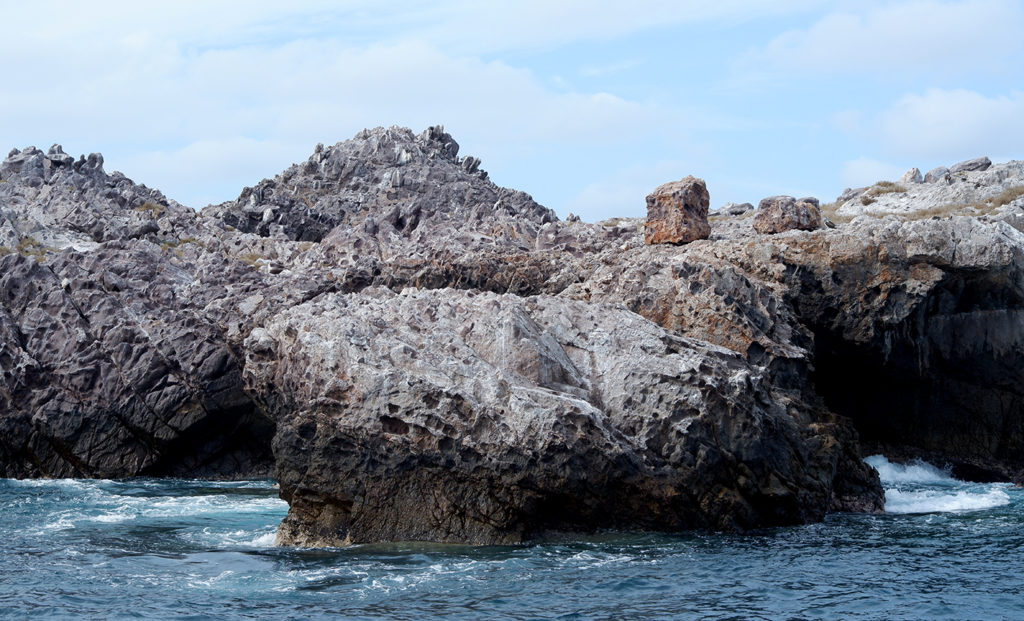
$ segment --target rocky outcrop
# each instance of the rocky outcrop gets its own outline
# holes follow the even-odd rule
[[[963,161],[953,165],[949,170],[950,175],[962,172],[983,171],[987,170],[991,165],[992,163],[988,157],[981,157]]]
[[[147,238],[151,239],[160,229],[158,221],[162,216],[170,218],[191,215],[191,211],[166,198],[159,192],[134,183],[119,173],[108,175],[103,169],[103,157],[97,153],[74,161],[59,145],[53,145],[47,154],[31,146],[23,151],[14,149],[0,165],[0,207],[4,211],[0,223],[0,246],[9,250],[31,246],[39,252],[71,248],[83,251],[94,250],[104,241]]]
[[[924,183],[934,183],[937,181],[946,181],[950,171],[948,167],[940,166],[932,169],[927,172],[923,180]]]
[[[327,296],[288,311],[248,338],[247,385],[279,420],[277,477],[291,510],[278,533],[278,543],[331,545],[384,540],[427,540],[516,544],[544,532],[623,528],[674,530],[693,528],[733,529],[818,520],[833,503],[856,501],[861,509],[879,509],[881,497],[871,489],[871,475],[842,442],[821,414],[775,393],[754,368],[730,351],[676,336],[626,310],[544,296],[525,298],[448,290],[392,292],[375,288],[359,295]],[[869,493],[847,494],[851,482]]]
[[[416,243],[431,240],[444,230],[486,233],[503,241],[530,244],[537,226],[556,220],[554,212],[535,203],[526,193],[499,187],[490,182],[477,157],[458,157],[459,144],[440,127],[432,127],[416,136],[409,129],[394,127],[387,129],[364,130],[353,139],[328,147],[319,146],[305,163],[294,165],[273,179],[266,179],[242,192],[237,200],[204,209],[204,214],[247,232],[279,239],[319,242],[332,231],[360,230],[387,243],[393,238],[407,238]]]
[[[736,204],[738,203],[727,203],[717,210],[717,214],[723,215],[738,216],[753,211],[754,208],[752,204],[748,203]]]
[[[645,230],[645,243],[650,244],[681,244],[708,238],[711,230],[708,222],[709,194],[703,180],[688,176],[680,181],[663,184],[646,197],[647,209],[647,218]]]
[[[57,145],[46,154],[34,148],[14,152],[0,166],[0,333],[0,476],[121,477],[138,475],[235,477],[268,475],[274,466],[270,445],[275,426],[242,389],[241,363],[232,340],[239,338],[247,322],[259,319],[259,310],[249,305],[253,297],[286,303],[307,293],[313,284],[296,281],[285,287],[273,283],[235,255],[244,245],[225,242],[226,231],[197,217],[194,212],[116,173],[104,173],[100,155],[72,162]]]
[[[883,184],[844,193],[836,228],[763,233],[747,210],[714,214],[700,243],[648,245],[643,219],[562,222],[523,193],[493,186],[475,158],[458,156],[455,140],[436,127],[421,133],[379,127],[332,147],[319,147],[308,161],[244,191],[239,200],[195,212],[116,173],[106,174],[99,155],[73,160],[59,148],[15,150],[0,166],[0,474],[7,476],[253,476],[275,471],[291,510],[279,533],[281,542],[314,545],[399,538],[512,543],[551,531],[603,528],[746,528],[819,519],[827,510],[878,510],[880,484],[859,459],[858,431],[872,450],[951,463],[964,476],[1023,481],[1021,335],[1024,211],[1015,162],[953,173],[932,183]],[[919,201],[940,201],[961,191],[984,203],[973,217],[924,216]],[[808,211],[817,201],[788,199]]]
[[[118,477],[135,475],[250,476],[268,474],[272,460],[268,445],[274,428],[241,388],[240,363],[202,303],[213,303],[217,290],[203,278],[233,277],[228,269],[199,276],[176,262],[167,262],[158,246],[122,241],[86,254],[71,250],[52,253],[42,265],[34,257],[13,253],[0,258],[0,359],[4,364],[0,388],[0,472],[3,476]]]
[[[798,200],[790,196],[773,196],[761,200],[752,226],[758,233],[769,234],[779,233],[791,230],[815,230],[823,227],[822,217],[819,210],[819,201],[814,198],[802,198]]]
[[[923,183],[924,180],[920,171],[918,168],[914,167],[906,172],[899,180],[899,184]]]
[[[1003,223],[984,224],[970,217],[936,221],[869,222],[844,233],[802,243],[786,250],[796,314],[815,334],[815,386],[832,409],[851,418],[868,446],[890,455],[920,457],[951,465],[963,478],[1024,481],[1024,234]]]
[[[965,161],[950,168],[940,167],[927,172],[922,183],[902,183],[880,182],[872,186],[841,195],[837,200],[836,215],[844,220],[861,216],[881,217],[890,215],[905,219],[943,218],[953,216],[968,216],[1006,219],[1019,212],[1024,204],[1024,162],[1014,161],[994,165],[986,158]]]

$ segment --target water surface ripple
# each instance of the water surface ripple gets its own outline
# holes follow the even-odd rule
[[[518,547],[483,547],[395,544],[324,550],[277,549],[272,546],[274,529],[287,510],[269,481],[217,483],[181,480],[90,480],[0,481],[0,615],[9,618],[52,618],[271,619],[338,617],[353,619],[667,619],[690,618],[737,619],[837,618],[848,619],[1024,619],[1024,600],[1018,593],[1024,580],[1024,490],[1003,485],[962,483],[927,465],[897,466],[873,456],[887,490],[887,515],[833,515],[820,524],[744,534],[606,534]]]

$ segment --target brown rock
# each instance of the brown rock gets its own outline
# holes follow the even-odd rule
[[[758,232],[764,234],[773,234],[795,229],[802,230],[815,230],[823,228],[823,221],[818,206],[817,198],[802,198],[798,200],[790,196],[773,196],[761,200],[752,227]]]
[[[646,244],[682,244],[709,237],[711,229],[708,221],[709,195],[704,181],[689,175],[680,181],[663,184],[646,197],[647,207],[647,220],[645,234]]]

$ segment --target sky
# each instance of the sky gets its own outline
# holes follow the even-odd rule
[[[909,0],[905,1],[737,0],[539,0],[323,1],[31,2],[1,0],[0,150],[61,143],[69,154],[101,152],[108,171],[118,170],[192,208],[233,199],[246,187],[309,157],[316,144],[344,141],[366,127],[400,125],[419,131],[440,123],[498,184],[522,190],[563,217],[573,212],[588,221],[645,215],[645,196],[660,184],[693,175],[706,180],[713,207],[781,194],[833,200],[843,189],[984,155],[1000,162],[1024,157],[1024,0]]]

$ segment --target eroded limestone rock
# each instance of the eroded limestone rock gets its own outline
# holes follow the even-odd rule
[[[773,234],[793,230],[815,230],[823,227],[823,221],[819,209],[818,199],[812,198],[802,198],[798,200],[790,196],[773,196],[761,200],[752,225],[756,231],[763,234]]]
[[[646,197],[647,209],[647,218],[645,232],[645,240],[647,244],[682,244],[709,237],[711,229],[707,219],[710,199],[704,180],[689,176],[680,181],[663,184]]]
[[[249,336],[246,383],[277,420],[277,477],[291,510],[278,532],[278,543],[294,545],[333,545],[372,541],[417,540],[470,542],[475,544],[518,543],[546,532],[622,528],[673,530],[689,528],[738,529],[819,519],[831,506],[879,510],[881,499],[870,472],[838,437],[851,431],[822,412],[775,392],[755,368],[730,351],[674,335],[626,310],[545,296],[525,297],[447,290],[394,292],[376,289],[349,296],[329,295],[290,310]]]
[[[459,158],[456,141],[436,127],[422,133],[378,128],[332,147],[319,146],[309,160],[200,215],[103,167],[100,155],[69,162],[60,148],[15,150],[0,166],[0,462],[5,476],[251,476],[276,466],[291,509],[282,540],[314,544],[389,537],[476,541],[519,541],[548,529],[742,527],[817,519],[824,510],[876,510],[880,489],[859,458],[856,432],[830,409],[851,416],[875,451],[949,462],[962,473],[1024,482],[1021,248],[1024,216],[1017,162],[953,173],[942,182],[850,191],[860,217],[827,230],[794,230],[779,236],[758,235],[749,217],[713,217],[706,243],[647,245],[642,219],[563,223],[523,193],[492,186],[474,158]],[[952,196],[992,198],[979,217],[901,221],[888,213],[911,213]]]

